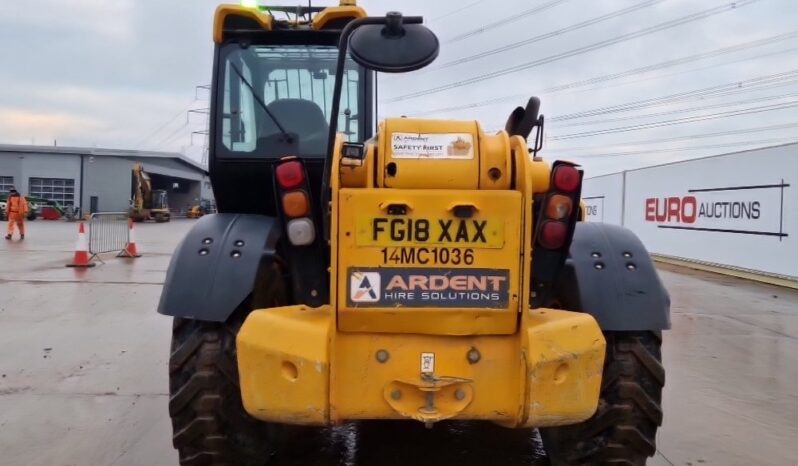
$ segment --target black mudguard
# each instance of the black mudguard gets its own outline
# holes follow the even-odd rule
[[[557,296],[564,308],[586,312],[594,316],[602,329],[609,331],[658,331],[670,328],[670,298],[660,280],[650,256],[640,240],[628,229],[614,225],[590,222],[578,222],[568,256],[557,287]]]
[[[251,214],[212,214],[201,217],[178,246],[170,262],[157,312],[170,316],[220,322],[224,322],[252,291],[258,271],[262,264],[275,259],[277,242],[282,231],[279,222],[273,217]]]

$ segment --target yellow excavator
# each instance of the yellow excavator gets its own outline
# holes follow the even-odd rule
[[[168,222],[170,219],[170,213],[167,194],[166,190],[153,190],[150,177],[144,170],[142,164],[136,163],[133,169],[133,197],[131,201],[131,206],[129,210],[129,217],[136,222],[141,222],[152,220],[158,223]]]

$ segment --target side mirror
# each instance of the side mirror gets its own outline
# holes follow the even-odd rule
[[[399,12],[390,12],[384,17],[370,17],[360,18],[350,21],[341,32],[330,116],[332,115],[329,130],[327,149],[322,178],[321,207],[326,216],[323,224],[324,238],[330,238],[329,203],[331,193],[329,184],[335,140],[338,124],[345,63],[347,55],[364,68],[379,72],[398,73],[414,71],[431,63],[438,55],[440,44],[434,33],[423,25],[423,18],[419,16],[404,17]]]
[[[355,62],[369,69],[380,72],[393,73],[409,72],[425,67],[437,58],[440,46],[438,38],[433,32],[421,24],[404,24],[402,13],[390,12],[385,17],[385,24],[364,24],[353,31],[349,39],[349,49],[350,55]]]

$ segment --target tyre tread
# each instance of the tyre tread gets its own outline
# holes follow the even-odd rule
[[[243,408],[239,386],[235,339],[239,329],[252,308],[252,302],[246,302],[225,322],[204,322],[175,317],[169,364],[170,386],[169,410],[173,427],[173,445],[178,451],[180,464],[184,466],[198,466],[217,465],[243,466],[263,463],[269,456],[272,440],[277,430],[277,426],[251,418]],[[263,304],[286,305],[284,283],[278,267],[271,267],[263,277],[268,284],[260,293]]]
[[[661,392],[665,382],[665,372],[661,362],[661,336],[654,332],[606,332],[607,350],[599,404],[595,415],[583,423],[570,426],[540,429],[544,444],[553,465],[623,465],[638,466],[645,465],[646,459],[656,453],[655,437],[657,428],[662,424]]]

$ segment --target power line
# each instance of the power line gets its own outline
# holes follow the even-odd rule
[[[647,0],[647,1],[603,15],[563,28],[520,41],[508,44],[497,48],[471,55],[444,63],[438,66],[423,68],[422,72],[439,70],[476,60],[511,50],[581,29],[612,19],[661,3],[666,0]]]
[[[628,126],[575,133],[566,134],[559,136],[552,136],[546,139],[552,141],[589,137],[647,129],[691,123],[722,118],[766,112],[798,107],[798,100],[785,103],[768,105],[712,114],[694,116]]]
[[[541,89],[537,91],[513,94],[460,105],[432,109],[414,113],[416,116],[476,108],[527,98],[531,94],[549,94],[571,89],[612,81],[628,77],[668,68],[754,48],[770,45],[777,42],[798,38],[798,30],[790,32],[746,42],[701,53],[648,65],[619,72]],[[771,54],[763,54],[750,59],[763,57]]]
[[[570,152],[594,150],[598,149],[605,150],[609,148],[623,148],[643,145],[660,144],[666,142],[688,141],[690,140],[730,136],[786,129],[798,128],[798,122],[738,129],[718,132],[691,134],[683,136],[631,141],[627,142],[623,144],[610,146],[604,145],[600,145],[577,147],[558,147],[548,148],[546,152]]]
[[[450,38],[444,41],[446,43],[454,43],[495,28],[507,25],[533,15],[540,13],[560,4],[571,0],[551,0],[551,1],[530,9],[515,13],[509,16],[500,19],[496,21]]]
[[[590,117],[636,110],[648,107],[654,107],[683,104],[685,100],[711,100],[741,93],[758,92],[778,88],[798,85],[798,78],[781,82],[775,81],[771,83],[767,82],[752,86],[742,87],[741,82],[721,86],[730,88],[716,92],[697,93],[689,99],[683,98],[657,102],[658,98],[652,99],[652,103],[647,105],[631,106],[635,102],[628,103],[629,107],[624,107],[628,104],[622,104],[606,112],[597,112],[584,117]],[[761,96],[755,98],[736,101],[683,109],[676,109],[663,112],[633,115],[625,117],[560,124],[556,121],[562,121],[561,115],[546,119],[554,122],[554,127],[558,128],[610,123],[619,121],[638,120],[651,117],[691,112],[715,108],[719,108],[793,97],[798,97],[798,92],[777,95]],[[488,128],[493,128],[497,131],[504,127],[504,122],[500,121],[491,125],[484,125]],[[576,116],[565,121],[582,117]],[[777,75],[784,75],[787,73],[780,73]]]
[[[384,102],[393,102],[411,99],[441,92],[447,90],[465,86],[479,82],[514,73],[597,50],[613,45],[700,20],[754,3],[761,0],[743,0],[705,10],[649,27],[567,51],[529,62],[493,71],[458,81],[402,95],[385,100]]]
[[[434,17],[429,20],[431,22],[435,22],[440,20],[454,15],[479,4],[484,2],[486,0],[478,0],[471,3],[456,9],[444,14]]]
[[[572,92],[587,92],[599,89],[605,89],[639,83],[656,79],[662,79],[685,74],[741,63],[791,53],[798,51],[798,47],[792,47],[787,49],[771,52],[758,54],[750,57],[744,57],[692,68],[666,73],[653,75],[632,80],[627,80],[622,82],[597,86],[584,88],[585,89],[575,90]]]
[[[773,74],[744,80],[740,80],[718,85],[677,93],[610,106],[601,107],[583,111],[547,118],[547,121],[563,121],[634,110],[680,102],[687,100],[691,101],[700,98],[709,98],[717,96],[725,96],[733,93],[757,91],[771,88],[773,84],[778,84],[778,87],[794,84],[798,74],[798,69],[786,72]]]
[[[694,100],[704,101],[717,99],[743,93],[754,92],[758,92],[783,87],[788,87],[798,85],[798,79],[754,87],[727,90],[727,91],[696,96]],[[619,113],[651,107],[658,107],[685,104],[687,99],[676,99],[672,101],[665,101],[637,108],[621,109],[615,111],[597,114],[592,116],[598,116],[606,114]],[[757,98],[751,99],[752,102],[759,99],[764,100],[771,100],[774,98],[791,96],[789,93],[775,96],[762,96]],[[699,108],[698,110],[709,108],[729,106],[736,104],[722,103]],[[576,122],[556,125],[556,127],[577,126],[590,123],[580,123]],[[617,118],[620,120],[627,119],[632,117]],[[680,110],[673,111],[688,111],[688,109]],[[742,104],[742,101],[737,101],[737,104]],[[641,117],[646,116],[641,114]]]
[[[157,143],[152,146],[153,149],[158,148],[170,142],[177,137],[180,133],[182,131],[188,127],[188,122],[185,122],[184,124],[178,127],[171,133]]]
[[[199,99],[195,98],[176,114],[153,131],[145,136],[134,145],[136,149],[140,148],[142,144],[153,137],[182,115],[191,108],[191,106]]]
[[[569,157],[574,159],[585,158],[614,157],[636,155],[648,155],[652,154],[678,152],[718,148],[724,148],[756,145],[787,143],[791,143],[798,142],[798,138],[793,137],[789,138],[781,138],[758,140],[744,141],[729,143],[711,144],[705,145],[674,148],[669,148],[623,152],[611,153],[604,153],[577,155]]]
[[[711,105],[703,105],[699,107],[665,111],[653,113],[638,114],[622,117],[578,122],[574,122],[556,125],[556,128],[572,127],[577,126],[585,126],[603,124],[634,120],[639,120],[656,117],[665,116],[676,114],[684,114],[694,112],[742,105],[789,98],[792,97],[798,97],[798,93],[787,93],[778,95],[766,96],[729,102],[725,102]],[[797,80],[791,84],[798,84]]]
[[[554,122],[554,127],[559,128],[611,123],[620,121],[639,120],[652,117],[673,115],[677,113],[681,114],[717,108],[721,108],[793,97],[798,97],[798,93],[792,93],[764,96],[741,100],[710,105],[705,104],[699,107],[677,109],[654,113],[639,114],[623,117],[556,124],[564,119],[560,115],[546,120]],[[652,107],[683,104],[685,100],[706,100],[729,96],[738,93],[768,90],[773,88],[798,85],[798,79],[755,87],[735,88],[721,92],[691,95],[689,99],[682,98],[669,100],[650,99],[656,101],[650,104],[635,106],[630,103],[628,107],[623,104],[604,112],[597,112],[565,119],[567,121],[579,118],[584,118],[636,110],[648,107]],[[501,122],[486,127],[499,127],[505,123]]]
[[[788,97],[798,96],[798,94],[791,93],[771,96],[762,96],[741,101],[729,102],[712,105],[704,105],[700,108],[684,109],[652,114],[640,114],[627,117],[560,124],[556,124],[557,122],[625,112],[647,108],[678,104],[689,101],[714,99],[747,92],[759,92],[798,84],[798,69],[788,72],[778,73],[679,93],[588,110],[546,118],[550,122],[554,122],[556,128],[597,124],[666,115],[676,112],[686,112],[704,110],[712,108],[720,108]],[[503,122],[492,125],[502,126]]]

